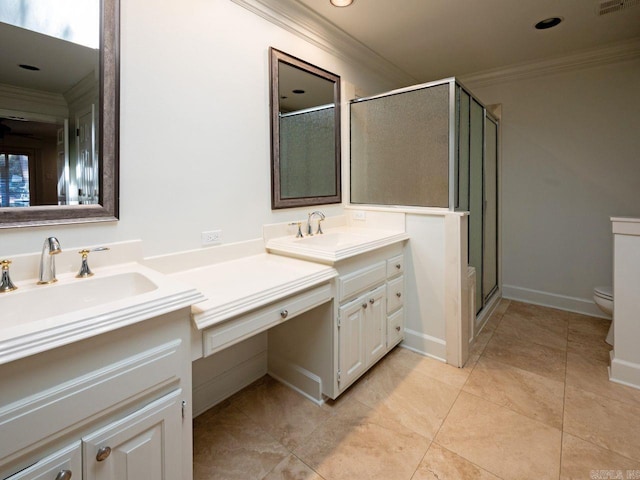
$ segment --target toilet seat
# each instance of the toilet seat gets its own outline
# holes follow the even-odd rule
[[[613,294],[612,287],[610,286],[600,286],[594,288],[594,295],[607,300],[613,300]]]

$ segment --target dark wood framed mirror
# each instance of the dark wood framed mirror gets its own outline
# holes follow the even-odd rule
[[[340,77],[334,74],[274,48],[270,48],[270,77],[272,209],[328,204],[341,202],[341,180]]]
[[[13,147],[6,141],[0,143],[5,153],[0,158],[0,169],[4,167],[6,171],[0,182],[0,217],[0,228],[24,227],[57,224],[116,221],[119,213],[119,56],[120,0],[90,0],[97,11],[95,22],[97,48],[80,46],[62,37],[58,38],[0,21],[0,33],[4,45],[15,45],[16,34],[25,39],[20,45],[29,45],[32,50],[43,50],[45,44],[48,58],[42,57],[43,64],[54,69],[82,72],[51,89],[44,83],[32,85],[18,75],[27,75],[19,70],[12,85],[5,77],[0,78],[0,127],[2,140],[12,137]],[[12,152],[17,152],[15,145],[26,145],[27,140],[45,142],[38,136],[41,127],[51,128],[57,127],[57,151],[49,152],[54,147],[34,147],[35,165],[24,166],[31,160],[21,160],[26,179],[22,179],[24,201],[12,190],[9,203],[9,182],[21,176],[15,172],[16,165],[10,163]],[[47,103],[43,106],[24,103],[24,97],[44,97]],[[56,76],[50,72],[37,72],[49,81]],[[42,157],[52,157],[44,166]],[[30,123],[32,130],[22,130]],[[80,64],[90,65],[81,71]],[[15,98],[8,95],[13,91],[17,92]],[[38,182],[52,182],[44,185],[37,184],[35,176]]]

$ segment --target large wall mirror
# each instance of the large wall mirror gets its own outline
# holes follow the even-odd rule
[[[271,141],[272,209],[335,203],[341,203],[340,140],[340,77],[271,47],[270,53],[271,87]]]
[[[119,0],[2,0],[0,7],[0,88],[0,228],[117,220],[118,212],[119,92]]]

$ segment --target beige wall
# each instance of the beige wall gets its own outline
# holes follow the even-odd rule
[[[474,93],[486,104],[502,103],[502,256],[504,295],[511,297],[599,314],[591,299],[593,286],[612,284],[612,240],[610,216],[640,216],[640,136],[637,131],[640,114],[640,59],[634,61],[479,87],[469,84]]]
[[[368,94],[395,87],[371,72],[342,60],[255,15],[228,0],[186,0],[179,2],[160,2],[149,0],[129,0],[121,2],[121,171],[120,222],[82,226],[60,226],[0,230],[0,255],[4,258],[16,254],[39,251],[46,235],[57,235],[64,249],[132,239],[143,239],[145,256],[199,248],[201,231],[221,228],[225,243],[260,238],[262,224],[306,218],[307,208],[273,212],[270,208],[270,169],[268,47],[272,46],[336,73]],[[342,206],[327,206],[322,209],[329,215],[341,214]]]

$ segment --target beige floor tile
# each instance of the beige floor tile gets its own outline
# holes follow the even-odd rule
[[[611,321],[606,319],[583,315],[582,315],[569,319],[569,335],[577,335],[585,337],[591,337],[595,339],[603,340],[606,336],[610,327]]]
[[[410,372],[417,372],[452,386],[459,388],[463,386],[467,379],[470,372],[466,370],[458,368],[435,359],[424,356],[402,347],[397,347],[383,359],[380,364],[387,366],[395,370],[401,375],[405,375]]]
[[[567,433],[564,433],[561,465],[561,480],[577,480],[597,478],[614,478],[631,479],[640,477],[640,463],[617,454],[609,450],[599,447]],[[631,475],[628,471],[635,472],[635,476]]]
[[[411,480],[500,480],[498,477],[477,466],[456,454],[442,447],[434,442],[431,445],[420,465]]]
[[[293,455],[290,455],[274,468],[263,480],[323,480],[321,476],[319,475]]]
[[[293,390],[268,376],[246,388],[233,398],[232,403],[254,421],[264,430],[278,440],[291,451],[295,449],[321,423],[331,415],[330,411],[315,404]]]
[[[508,299],[502,298],[495,311],[502,315],[508,308],[511,302],[512,301]]]
[[[586,356],[569,351],[567,357],[567,367],[566,384],[577,388],[583,390],[624,402],[630,403],[640,407],[640,390],[609,381],[608,366],[609,362],[590,354]]]
[[[561,431],[465,392],[462,392],[458,398],[435,439],[437,443],[486,470],[506,479],[557,479],[559,474],[561,443]]]
[[[204,421],[199,422],[194,431],[194,480],[234,480],[261,479],[290,454],[286,448],[265,432],[252,420],[233,406],[229,405],[219,409],[213,414],[207,415]]]
[[[561,322],[566,324],[572,319],[576,318],[579,314],[544,306],[526,303],[515,301],[511,301],[509,306],[504,315],[516,315],[524,317],[538,323],[556,324]]]
[[[432,440],[458,395],[460,388],[449,385],[432,378],[423,373],[420,369],[408,370],[403,370],[396,368],[393,362],[383,362],[365,379],[354,386],[353,391],[354,398],[371,408],[381,415],[393,420],[413,431]]]
[[[429,440],[378,413],[360,402],[353,402],[340,409],[314,432],[301,447],[294,452],[297,457],[327,480],[390,480],[409,480],[429,447]]]
[[[566,352],[557,348],[536,344],[515,338],[509,335],[502,334],[497,330],[484,350],[483,356],[492,359],[559,381],[564,381],[566,364]]]
[[[498,333],[511,336],[521,340],[551,347],[566,351],[568,328],[567,322],[562,320],[558,321],[544,317],[532,318],[507,312],[503,317],[496,331]]]
[[[562,429],[564,393],[564,382],[558,381],[487,358],[481,358],[476,367],[471,374],[463,390],[490,401],[509,408],[517,412],[557,428]]]
[[[571,386],[567,386],[565,394],[564,425],[564,431],[585,440],[640,462],[640,407],[621,401],[575,388]]]

